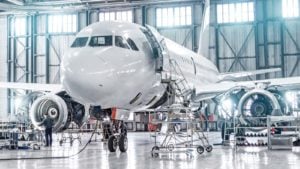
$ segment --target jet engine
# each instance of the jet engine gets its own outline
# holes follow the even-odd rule
[[[36,99],[33,103],[30,109],[30,118],[33,124],[36,128],[41,129],[43,128],[42,122],[45,118],[47,113],[54,122],[53,129],[54,132],[62,131],[68,128],[68,127],[73,120],[79,127],[87,120],[89,113],[87,106],[85,106],[81,104],[74,101],[64,93],[60,93],[56,95],[54,94],[46,94]]]
[[[241,123],[246,124],[252,126],[258,126],[265,125],[266,123],[266,117],[269,115],[276,116],[289,115],[289,105],[285,99],[284,99],[283,95],[280,91],[276,90],[256,89],[252,89],[254,90],[251,90],[246,93],[241,97],[237,107],[239,114],[241,117],[240,119]]]

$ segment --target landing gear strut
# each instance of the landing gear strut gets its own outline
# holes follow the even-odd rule
[[[128,147],[127,130],[126,126],[123,121],[114,121],[112,124],[114,134],[110,135],[108,139],[108,148],[110,152],[115,152],[118,146],[121,152],[126,152]]]

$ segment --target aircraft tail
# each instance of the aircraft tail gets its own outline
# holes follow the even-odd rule
[[[210,16],[210,2],[209,0],[205,0],[204,4],[203,13],[203,17],[201,26],[199,42],[198,51],[197,53],[203,55],[203,56],[208,57],[209,51],[209,38],[210,31],[209,33]]]

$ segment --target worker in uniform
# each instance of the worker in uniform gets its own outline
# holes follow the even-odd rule
[[[51,148],[52,144],[52,133],[53,121],[48,114],[49,113],[45,113],[46,117],[42,122],[43,126],[44,124],[45,129],[45,133],[46,145],[45,145],[46,147],[50,146]]]

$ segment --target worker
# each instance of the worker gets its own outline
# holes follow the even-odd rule
[[[273,135],[277,134],[281,134],[282,130],[282,128],[278,127],[278,124],[276,123],[274,124],[272,124],[271,127],[271,134]]]
[[[46,145],[45,145],[46,147],[50,146],[51,148],[52,144],[52,133],[53,121],[48,114],[49,113],[45,113],[46,117],[42,122],[42,123],[45,127],[45,133]]]

